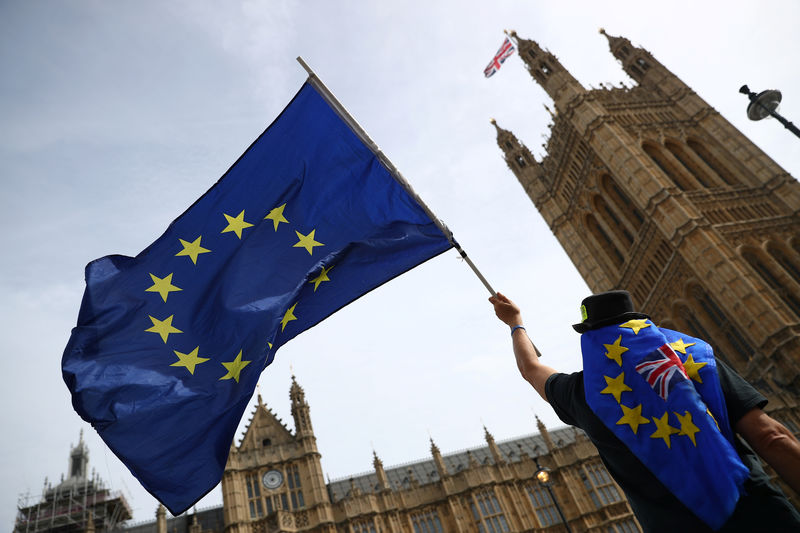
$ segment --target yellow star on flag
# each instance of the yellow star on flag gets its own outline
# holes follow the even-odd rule
[[[633,390],[624,383],[624,371],[615,378],[611,378],[607,376],[603,376],[607,384],[607,387],[601,391],[601,394],[612,394],[617,402],[620,403],[622,392]]]
[[[623,411],[623,416],[616,423],[616,425],[629,425],[635,434],[637,434],[638,428],[639,425],[649,423],[650,420],[641,416],[641,412],[642,408],[641,404],[634,408],[628,408],[626,405],[619,404]]]
[[[175,255],[178,256],[188,256],[192,260],[193,264],[197,264],[198,255],[204,253],[208,253],[211,251],[201,246],[200,243],[202,236],[198,236],[192,243],[179,238],[180,243],[184,248]]]
[[[301,247],[306,249],[311,256],[314,247],[319,246],[323,246],[324,244],[316,241],[314,238],[315,236],[315,228],[307,235],[302,235],[299,231],[295,231],[299,240],[298,243],[294,244],[293,247]]]
[[[274,226],[274,230],[277,231],[280,223],[286,223],[290,222],[284,217],[284,210],[286,206],[286,202],[284,204],[271,210],[268,215],[265,216],[265,220],[268,219],[273,221]]]
[[[622,360],[621,355],[629,349],[621,345],[622,335],[620,335],[616,341],[612,344],[603,344],[607,351],[605,354],[605,356],[614,361],[620,366],[622,366]]]
[[[293,313],[298,303],[296,303],[288,309],[285,314],[281,321],[282,328],[281,331],[283,331],[288,323],[293,320],[297,320],[297,317]]]
[[[686,361],[683,364],[684,367],[688,376],[699,383],[702,383],[702,379],[699,373],[699,369],[700,369],[708,364],[707,362],[698,363],[693,360],[693,355],[689,354]]]
[[[181,291],[182,289],[171,284],[173,273],[171,273],[163,278],[160,278],[150,273],[151,278],[153,282],[152,286],[146,289],[146,292],[158,292],[161,296],[165,303],[170,292]]]
[[[175,354],[180,360],[170,365],[170,366],[181,367],[185,367],[193,376],[196,365],[200,364],[211,359],[208,358],[203,358],[198,356],[199,346],[195,348],[195,349],[188,353],[182,353],[176,350],[173,350]]]
[[[654,417],[653,420],[658,429],[649,437],[654,438],[662,438],[669,449],[671,447],[670,436],[675,433],[679,433],[680,430],[669,425],[668,418],[668,412],[665,412],[661,418]]]
[[[697,343],[692,343],[686,344],[682,338],[678,339],[680,340],[670,343],[670,346],[677,352],[684,354],[686,354],[686,349],[690,347],[695,345]]]
[[[331,281],[327,275],[329,271],[334,267],[332,266],[327,268],[327,269],[323,267],[321,273],[315,278],[308,283],[314,283],[314,293],[321,283],[327,281]]]
[[[168,335],[174,333],[182,333],[182,331],[172,326],[172,322],[174,315],[171,315],[162,321],[157,319],[152,316],[148,315],[154,325],[144,331],[151,332],[159,334],[164,342],[167,343]]]
[[[647,319],[634,319],[620,325],[619,327],[624,328],[629,328],[633,330],[634,334],[638,335],[638,332],[642,329],[647,328],[651,326],[651,324],[647,324]]]
[[[241,370],[248,365],[252,361],[242,361],[242,350],[240,350],[238,354],[234,360],[230,362],[224,362],[220,363],[227,369],[227,374],[220,378],[220,380],[234,379],[238,384]]]
[[[224,216],[229,224],[220,233],[230,232],[234,232],[240,240],[242,236],[242,230],[249,227],[254,225],[245,221],[244,220],[244,209],[235,217],[231,217],[230,215],[223,213]]]
[[[697,426],[693,424],[691,412],[685,410],[685,415],[681,415],[676,412],[674,413],[677,417],[681,425],[681,429],[678,435],[689,436],[692,442],[695,447],[697,446],[696,441],[695,434],[701,430]]]

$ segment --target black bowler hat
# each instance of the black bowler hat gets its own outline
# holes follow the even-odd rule
[[[579,333],[583,333],[589,330],[596,329],[614,324],[623,323],[633,319],[650,319],[648,315],[634,311],[634,307],[629,293],[624,290],[614,290],[593,295],[586,298],[582,301],[581,310],[583,321],[578,324],[574,324],[573,328]]]

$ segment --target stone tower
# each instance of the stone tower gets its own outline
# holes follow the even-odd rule
[[[250,422],[239,446],[232,445],[222,482],[223,501],[226,533],[256,533],[274,531],[292,531],[307,530],[310,526],[316,531],[327,531],[329,523],[333,529],[333,513],[321,466],[320,458],[310,418],[310,412],[303,389],[293,377],[289,395],[295,430],[293,434],[263,402],[260,394]]]
[[[532,77],[551,97],[556,108],[544,159],[538,161],[512,133],[496,125],[498,142],[507,163],[593,292],[622,288],[629,290],[638,308],[654,317],[660,325],[707,339],[720,357],[770,397],[772,414],[798,433],[797,395],[785,392],[800,389],[800,184],[645,49],[633,46],[629,40],[600,32],[608,38],[610,50],[635,83],[630,87],[584,88],[551,53],[532,41],[516,37],[519,54]]]

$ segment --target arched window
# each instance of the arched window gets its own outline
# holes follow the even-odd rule
[[[602,218],[606,222],[606,226],[610,228],[620,242],[625,246],[630,247],[633,243],[634,239],[633,235],[626,225],[609,206],[601,196],[598,195],[593,198],[593,206],[596,214]]]
[[[624,262],[624,257],[618,249],[615,244],[603,228],[598,223],[594,215],[590,214],[586,218],[586,226],[594,238],[598,246],[604,251],[612,265],[616,267],[621,267]]]
[[[769,257],[765,257],[760,253],[751,249],[746,249],[742,251],[741,255],[756,272],[764,282],[784,303],[797,317],[800,317],[800,300],[793,289],[795,289],[797,284],[790,278],[788,273],[783,272],[779,261],[776,261]],[[785,259],[785,255],[780,257]],[[771,250],[775,251],[774,246]]]
[[[675,184],[679,188],[684,191],[687,191],[695,188],[693,184],[683,175],[679,169],[676,169],[672,163],[662,151],[660,146],[649,143],[645,143],[641,146],[654,162]]]
[[[737,181],[727,167],[723,164],[715,157],[711,153],[701,142],[693,139],[688,139],[687,144],[694,152],[719,178],[723,182],[728,185],[732,186],[737,184]]]
[[[633,228],[635,232],[639,230],[644,222],[644,218],[639,210],[608,174],[605,174],[600,177],[600,188],[610,200],[625,217],[627,221]]]
[[[678,304],[675,308],[675,316],[681,317],[685,325],[683,331],[695,337],[706,341],[712,346],[715,356],[729,365],[731,364],[722,347],[716,345],[711,334],[708,330],[689,307],[683,304]]]
[[[724,349],[731,348],[731,354],[735,354],[738,360],[744,364],[750,360],[754,351],[752,347],[733,324],[729,320],[717,303],[700,285],[695,285],[689,288],[689,296],[696,302],[701,321],[705,326],[713,332],[720,332],[713,337],[716,344],[704,338],[715,347],[724,345]]]
[[[798,258],[799,254],[772,243],[767,244],[767,251],[772,257],[794,281],[800,284],[800,261]]]
[[[664,145],[674,157],[678,160],[688,173],[692,174],[701,186],[705,188],[709,188],[715,185],[713,178],[709,177],[700,165],[696,164],[689,154],[685,151],[683,146],[674,142],[668,141]]]

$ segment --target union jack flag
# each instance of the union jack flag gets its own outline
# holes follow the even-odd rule
[[[665,344],[649,354],[635,368],[638,373],[642,376],[659,396],[666,401],[669,394],[677,383],[683,380],[689,380],[688,376],[679,358],[669,345]]]
[[[507,35],[505,40],[490,63],[484,70],[485,77],[491,77],[500,67],[503,62],[514,52],[515,48],[509,37]]]

